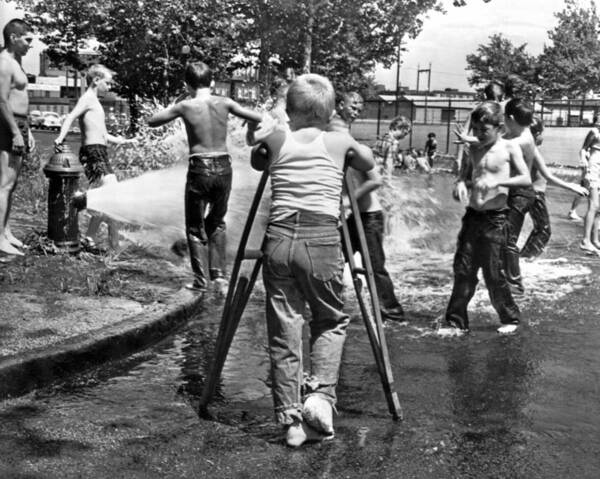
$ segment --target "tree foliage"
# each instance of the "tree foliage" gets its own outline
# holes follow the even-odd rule
[[[600,92],[600,22],[594,1],[584,7],[576,0],[565,0],[565,9],[555,14],[559,22],[554,29],[548,32],[550,43],[545,46],[542,54],[536,57],[528,54],[526,50],[527,44],[516,46],[501,34],[491,35],[488,44],[479,45],[475,53],[467,55],[468,70],[470,70],[469,83],[480,88],[492,79],[503,81],[510,75],[516,75],[525,86],[521,94],[526,97],[536,96],[541,92],[546,96],[560,97],[564,96],[573,97],[582,96],[591,91]]]
[[[20,0],[19,4],[27,11],[25,18],[40,35],[40,40],[46,44],[48,57],[57,64],[71,67],[77,70],[83,70],[87,65],[82,61],[79,51],[86,46],[86,40],[93,36],[94,26],[98,21],[98,16],[102,8],[102,4],[76,0],[56,0],[52,1],[36,0]]]
[[[591,90],[600,91],[600,22],[594,2],[590,2],[588,7],[584,8],[574,0],[565,0],[565,10],[555,14],[559,24],[548,34],[552,44],[546,46],[539,58],[539,68],[543,73],[541,84],[544,90],[554,96],[577,96],[584,95]]]
[[[481,90],[486,84],[493,80],[501,81],[503,84],[509,76],[517,77],[522,85],[522,94],[530,97],[537,88],[537,81],[539,74],[536,58],[526,52],[527,43],[519,46],[514,46],[511,41],[501,34],[490,35],[488,44],[478,46],[476,53],[467,55],[467,62],[470,73],[468,78],[469,84]]]

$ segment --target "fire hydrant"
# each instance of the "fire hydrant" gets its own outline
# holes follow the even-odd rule
[[[48,238],[54,242],[55,246],[61,250],[71,253],[77,253],[80,249],[78,221],[78,208],[73,199],[74,194],[77,190],[79,178],[84,169],[77,157],[66,144],[58,146],[57,151],[43,168],[45,174],[49,180],[48,203]]]

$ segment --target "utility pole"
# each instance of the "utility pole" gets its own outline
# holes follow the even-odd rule
[[[400,88],[400,74],[401,58],[401,54],[402,46],[404,43],[401,39],[398,45],[397,56],[396,82],[395,116],[398,116],[399,110]]]
[[[420,73],[427,73],[427,90],[425,95],[424,118],[424,123],[427,123],[427,97],[430,92],[431,78],[431,61],[429,64],[429,68],[425,69],[421,69],[419,64],[417,70],[417,94],[419,93],[420,79]]]

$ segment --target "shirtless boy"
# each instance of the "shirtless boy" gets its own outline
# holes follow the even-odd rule
[[[531,233],[520,252],[521,258],[533,258],[540,255],[543,251],[550,238],[551,232],[551,228],[545,198],[546,187],[548,182],[560,187],[574,192],[580,197],[587,196],[588,192],[586,188],[578,184],[571,182],[566,182],[555,176],[548,168],[538,148],[543,143],[543,132],[544,128],[543,123],[540,118],[534,117],[529,129],[535,143],[534,160],[530,171],[535,195],[535,200],[529,211],[533,226]],[[525,150],[523,152],[525,156]]]
[[[497,102],[486,101],[476,107],[471,116],[471,128],[478,142],[470,146],[467,158],[469,164],[465,171],[472,171],[472,189],[468,191],[466,177],[460,178],[457,184],[457,197],[468,196],[468,206],[458,238],[457,250],[454,259],[454,286],[445,315],[446,327],[440,328],[440,334],[460,334],[469,330],[467,307],[475,291],[478,280],[477,275],[479,268],[483,269],[484,278],[492,304],[499,315],[502,326],[497,330],[502,333],[514,332],[520,320],[520,312],[514,300],[508,283],[503,271],[503,251],[506,246],[507,197],[509,187],[525,187],[531,184],[530,176],[519,147],[512,142],[501,138],[503,116],[501,107]]]
[[[13,192],[16,186],[18,175],[30,144],[30,134],[27,119],[29,102],[26,88],[28,83],[27,77],[21,66],[21,59],[30,49],[33,38],[29,25],[20,19],[15,19],[8,22],[3,31],[5,49],[0,52],[0,252],[9,255],[24,255],[18,248],[23,246],[22,242],[13,236],[8,224]]]
[[[378,297],[381,308],[381,315],[384,320],[404,321],[404,311],[395,295],[393,283],[385,267],[385,253],[383,248],[384,228],[384,213],[376,191],[383,183],[381,177],[376,168],[366,171],[361,171],[348,167],[347,174],[353,183],[370,259],[372,264]],[[328,130],[349,133],[351,123],[360,116],[363,106],[362,96],[355,92],[348,92],[338,96],[336,107],[336,113],[330,122]],[[352,215],[349,215],[348,222],[353,249],[356,251],[359,245],[358,235]]]
[[[186,233],[192,268],[194,275],[194,282],[185,286],[196,291],[205,291],[208,282],[202,267],[201,253],[204,246],[208,245],[208,264],[210,279],[216,282],[218,287],[225,287],[225,253],[226,241],[224,220],[227,210],[232,178],[231,160],[226,144],[228,115],[232,114],[249,121],[257,123],[263,119],[261,114],[242,107],[230,98],[212,95],[213,78],[212,72],[204,62],[194,62],[187,65],[184,76],[185,82],[191,97],[173,105],[153,115],[148,121],[149,126],[157,127],[179,118],[183,119],[187,134],[189,146],[189,165],[185,193],[185,209]]]
[[[533,112],[529,105],[519,98],[512,98],[505,106],[505,123],[506,129],[505,138],[514,140],[520,148],[529,172],[535,171],[540,173],[543,177],[556,185],[580,194],[587,194],[587,190],[573,183],[567,183],[552,175],[547,168],[531,133],[530,126],[533,120]],[[506,251],[506,272],[508,281],[514,293],[520,294],[524,292],[520,271],[519,261],[520,253],[517,243],[524,221],[525,214],[529,212],[536,202],[536,193],[532,185],[527,187],[511,188],[508,201],[509,210],[508,215],[508,241]]]
[[[79,119],[82,145],[78,154],[91,188],[95,188],[117,180],[108,160],[107,142],[113,143],[117,145],[128,143],[135,143],[136,139],[126,139],[108,133],[105,121],[105,111],[97,96],[106,92],[110,89],[112,81],[112,72],[102,65],[97,64],[90,67],[86,74],[87,90],[79,99],[74,108],[66,117],[59,134],[55,141],[56,148],[60,148],[74,120]],[[92,214],[89,223],[87,233],[88,247],[94,247],[98,230],[102,222],[106,222],[108,226],[110,245],[112,249],[118,248],[118,231],[116,222],[102,215]]]

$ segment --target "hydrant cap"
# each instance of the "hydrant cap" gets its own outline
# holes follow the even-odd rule
[[[57,174],[63,174],[69,176],[79,176],[84,170],[84,169],[78,158],[67,144],[62,144],[57,152],[52,155],[46,164],[43,169],[46,176]]]

